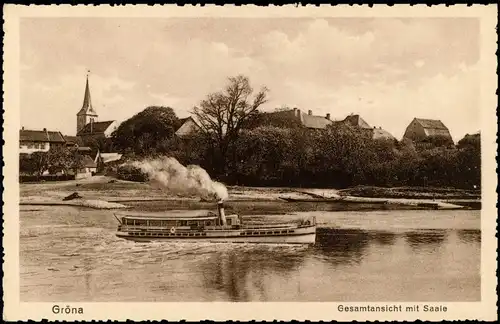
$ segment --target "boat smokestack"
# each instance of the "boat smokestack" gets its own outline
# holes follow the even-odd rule
[[[225,214],[223,201],[221,199],[218,203],[218,211],[221,225],[224,226],[226,226],[226,219]]]

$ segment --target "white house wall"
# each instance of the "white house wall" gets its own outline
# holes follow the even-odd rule
[[[33,142],[29,144],[25,143],[20,143],[19,153],[28,154],[30,154],[36,152],[45,152],[49,151],[50,147],[50,143],[46,142]]]
[[[109,138],[113,132],[117,129],[119,125],[118,125],[117,121],[113,121],[104,132],[104,136],[107,138]]]

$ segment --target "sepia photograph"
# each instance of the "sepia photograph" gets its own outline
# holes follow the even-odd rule
[[[43,303],[43,312],[57,319],[80,318],[97,302],[114,303],[116,314],[134,303],[194,303],[210,309],[211,302],[238,304],[251,314],[252,303],[294,302],[308,307],[316,302],[332,303],[325,320],[355,315],[370,321],[372,315],[446,319],[455,303],[487,302],[484,286],[496,287],[495,274],[496,171],[496,81],[485,79],[484,49],[497,50],[493,39],[489,47],[484,47],[484,22],[472,9],[461,15],[422,15],[433,11],[409,10],[404,14],[370,15],[335,15],[341,8],[330,7],[332,14],[311,14],[298,8],[289,15],[246,15],[244,6],[227,15],[223,8],[193,11],[179,7],[170,14],[139,15],[139,9],[68,7],[51,12],[50,6],[16,17],[15,32],[18,42],[12,51],[17,65],[3,75],[13,79],[16,107],[5,105],[5,120],[15,115],[4,134],[9,178],[15,205],[9,221],[16,223],[16,304]],[[487,313],[495,315],[495,301],[489,301]],[[494,85],[488,95],[493,101],[485,100],[485,86]],[[496,13],[494,6],[481,12]],[[201,319],[211,319],[199,309]]]

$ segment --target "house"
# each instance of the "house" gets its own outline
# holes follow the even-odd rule
[[[30,154],[34,152],[47,152],[50,148],[57,147],[64,147],[66,143],[64,136],[60,132],[56,131],[48,131],[47,129],[39,130],[25,130],[23,126],[19,133],[20,138],[19,149],[20,154]]]
[[[100,139],[109,138],[113,132],[113,131],[117,129],[118,125],[116,121],[111,121],[95,122],[92,120],[77,133],[77,137],[79,137],[83,143],[88,143],[92,139],[96,139],[96,140]]]
[[[378,128],[375,127],[370,130],[372,134],[372,138],[376,140],[379,139],[395,140],[395,138],[392,134],[385,130],[380,127]]]
[[[77,123],[76,136],[85,144],[91,143],[92,140],[97,141],[105,138],[109,138],[114,130],[118,127],[118,123],[114,120],[106,121],[98,121],[98,115],[92,104],[89,83],[88,74],[87,76],[83,104],[77,115]]]
[[[344,124],[364,130],[374,139],[395,139],[390,133],[380,127],[378,128],[372,127],[359,115],[352,114],[348,116],[343,120],[336,121],[332,121],[330,113],[328,113],[324,116],[313,115],[312,110],[308,110],[307,114],[296,108],[291,109],[286,109],[270,113],[275,115],[279,115],[285,118],[291,118],[299,121],[301,125],[309,129],[325,129],[328,125],[335,124]]]
[[[77,174],[75,175],[75,179],[79,179],[86,178],[90,177],[97,172],[97,163],[88,155],[84,155],[82,161],[82,166],[77,170]]]
[[[96,156],[94,160],[95,164],[96,162],[98,172],[99,172],[103,171],[106,165],[114,164],[119,163],[122,157],[122,154],[116,153],[103,153],[99,151]]]
[[[179,119],[180,123],[180,127],[176,130],[175,135],[179,137],[180,138],[187,138],[189,137],[201,129],[200,125],[195,121],[193,117],[190,116],[190,117]]]
[[[431,136],[442,136],[448,138],[452,141],[451,135],[447,127],[439,120],[428,119],[414,118],[411,123],[407,127],[405,133],[403,137],[411,140],[416,142],[424,140]]]
[[[79,137],[75,136],[69,136],[65,135],[64,138],[66,143],[66,147],[69,148],[76,148],[84,146],[83,143]]]
[[[292,109],[276,111],[269,114],[278,115],[287,118],[294,119],[300,122],[300,124],[309,129],[325,129],[329,125],[333,123],[330,119],[330,114],[326,114],[326,116],[321,116],[313,115],[310,109],[307,114],[302,112],[299,108],[294,108]]]
[[[348,124],[352,126],[364,129],[372,129],[372,128],[360,115],[356,115],[352,114],[348,116],[341,122]]]
[[[369,136],[373,139],[384,139],[395,140],[395,137],[387,131],[380,127],[370,126],[360,115],[354,114],[350,114],[343,120],[339,121],[339,123],[343,123],[366,131]]]

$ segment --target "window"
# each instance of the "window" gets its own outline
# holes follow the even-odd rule
[[[157,220],[150,220],[149,223],[150,226],[161,226],[161,221]]]

